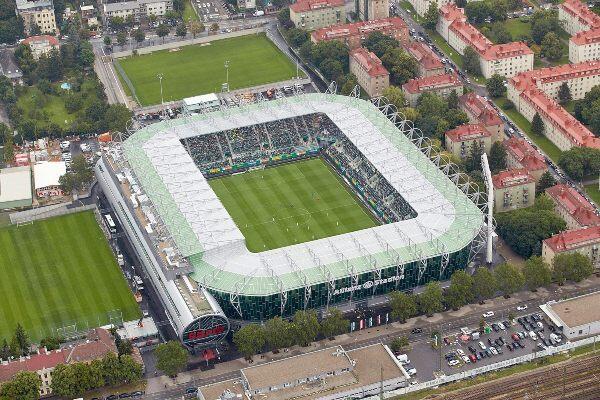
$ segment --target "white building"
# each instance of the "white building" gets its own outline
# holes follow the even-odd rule
[[[31,171],[29,166],[0,169],[0,210],[30,206],[32,202],[31,175]]]
[[[34,173],[34,185],[37,197],[45,197],[62,196],[63,192],[59,182],[60,177],[66,174],[66,167],[65,163],[61,161],[59,162],[44,161],[36,163],[33,167]]]
[[[126,1],[114,3],[106,3],[102,5],[103,17],[105,23],[113,17],[121,17],[125,19],[129,16],[132,15],[135,21],[139,21],[141,17],[147,17],[151,15],[162,16],[168,11],[173,9],[173,4],[172,0],[137,0],[133,1]]]
[[[579,0],[565,0],[559,7],[559,21],[562,22],[563,27],[569,34],[574,35],[580,32],[591,29],[600,28],[600,17],[587,7],[587,5]]]
[[[54,34],[57,29],[54,11],[53,0],[37,0],[33,1],[25,0],[16,0],[16,8],[17,14],[23,18],[24,30],[27,35],[31,34],[36,24],[42,33]]]
[[[587,336],[600,334],[600,292],[595,292],[589,294],[561,301],[551,301],[540,306],[542,310],[546,315],[548,319],[560,329],[566,338],[573,340]]]
[[[592,61],[600,59],[600,28],[580,32],[572,36],[569,41],[569,61],[572,63],[578,63],[586,61]]]

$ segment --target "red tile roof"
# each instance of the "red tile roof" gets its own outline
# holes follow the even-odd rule
[[[577,18],[581,23],[586,24],[590,28],[600,28],[600,17],[588,8],[587,5],[578,0],[565,0],[565,2],[558,6],[564,11],[572,16]]]
[[[492,176],[493,185],[495,189],[500,189],[528,184],[534,182],[534,178],[532,176],[524,167],[520,169],[515,169],[502,171],[497,174]]]
[[[23,40],[22,44],[29,44],[33,42],[47,42],[51,46],[59,46],[59,42],[57,38],[53,36],[47,35],[41,35],[37,36],[32,36],[27,38]]]
[[[517,160],[518,163],[524,168],[531,172],[532,171],[547,170],[547,166],[543,157],[528,142],[523,139],[514,136],[504,141],[503,144],[506,149],[507,153]]]
[[[509,79],[509,84],[521,91],[544,83],[562,81],[572,79],[576,77],[594,76],[600,74],[600,62],[596,61],[587,61],[582,63],[572,64],[567,64],[559,66],[537,69],[520,73]]]
[[[449,29],[455,33],[464,42],[471,47],[480,54],[483,54],[493,43],[489,40],[482,34],[472,25],[466,22],[458,20],[453,22]]]
[[[402,88],[408,92],[415,94],[430,90],[448,87],[461,87],[462,83],[461,82],[456,74],[444,74],[427,77],[419,78],[409,80],[407,83],[403,84]]]
[[[445,67],[437,55],[426,45],[422,42],[414,41],[405,46],[406,51],[426,70],[433,70],[443,68]]]
[[[65,363],[66,361],[67,352],[65,351],[57,350],[49,352],[45,352],[45,349],[42,349],[39,354],[32,355],[27,357],[23,357],[0,365],[0,382],[4,382],[9,380],[16,374],[21,371],[30,371],[34,372],[44,369],[53,368],[60,364]]]
[[[71,350],[68,355],[67,360],[68,363],[79,362],[88,362],[102,357],[108,353],[117,353],[117,348],[111,335],[107,330],[100,328],[96,328],[89,333],[86,342],[75,346]]]
[[[465,109],[477,119],[479,123],[487,127],[492,126],[503,125],[503,123],[495,109],[491,106],[487,100],[473,92],[470,92],[459,97],[459,102],[464,110]]]
[[[488,60],[495,60],[533,54],[533,51],[523,42],[512,42],[510,43],[493,45],[487,48],[485,52],[482,55],[482,57]]]
[[[572,250],[595,243],[600,243],[600,226],[593,226],[591,227],[564,231],[545,240],[543,242],[556,253]]]
[[[582,226],[591,226],[600,225],[600,216],[596,215],[594,211],[594,207],[582,196],[573,188],[568,185],[563,184],[559,184],[547,189],[546,188],[546,193],[562,208],[577,221],[578,224]]]
[[[372,32],[379,31],[385,34],[400,30],[408,30],[406,23],[399,17],[390,17],[390,18],[368,21],[364,21],[353,23],[332,26],[319,29],[312,32],[313,39],[317,42],[325,40],[341,39],[350,36],[356,35],[367,36]]]
[[[463,9],[458,7],[455,3],[451,2],[452,3],[447,3],[442,6],[439,10],[440,16],[447,21],[450,22],[458,20],[466,21],[466,17]]]
[[[305,12],[314,10],[326,8],[339,7],[344,6],[344,0],[299,0],[295,3],[290,5],[290,9],[297,13],[301,12]]]
[[[462,142],[466,141],[477,140],[486,137],[491,137],[491,133],[485,129],[485,127],[480,124],[464,124],[446,132],[445,134],[447,139],[449,139],[453,142]]]
[[[383,76],[389,75],[389,73],[385,67],[382,64],[381,60],[373,53],[364,48],[360,47],[350,52],[350,57],[354,59],[361,67],[364,70],[372,77]]]
[[[588,30],[579,32],[575,35],[571,36],[570,41],[577,45],[582,45],[600,42],[600,28],[596,28]]]

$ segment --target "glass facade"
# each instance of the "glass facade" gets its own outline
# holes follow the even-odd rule
[[[460,251],[450,255],[448,265],[440,278],[441,257],[435,257],[427,260],[427,267],[419,281],[419,262],[413,262],[405,265],[403,276],[400,268],[394,267],[383,269],[380,277],[374,272],[365,273],[358,276],[358,282],[353,283],[350,277],[343,278],[335,281],[335,287],[332,293],[329,304],[333,305],[351,300],[357,300],[366,299],[372,296],[385,294],[395,290],[405,291],[432,281],[449,279],[454,271],[465,268],[467,264],[470,250],[470,245]],[[304,309],[305,288],[288,291],[283,316],[281,310],[281,294],[276,294],[265,296],[245,296],[240,294],[237,299],[242,315],[239,314],[231,300],[230,293],[217,291],[208,289],[218,301],[228,318],[236,320],[263,321],[277,316],[290,317],[298,310]],[[325,282],[311,287],[311,294],[306,309],[316,309],[326,306],[328,301],[328,283]]]

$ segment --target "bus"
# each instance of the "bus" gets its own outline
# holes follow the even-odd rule
[[[117,233],[116,226],[110,214],[105,214],[104,216],[105,224],[110,233]]]

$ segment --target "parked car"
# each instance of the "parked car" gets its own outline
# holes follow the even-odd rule
[[[468,356],[470,360],[472,363],[476,363],[477,359],[477,357],[475,355],[471,354]]]
[[[487,312],[486,312],[482,314],[483,318],[487,318],[492,317],[494,316],[494,312],[493,311],[489,311]]]
[[[485,344],[481,341],[479,341],[478,344],[481,349],[482,350],[486,350],[486,348]]]
[[[519,305],[521,306],[517,306],[516,309],[518,311],[523,311],[529,308],[528,307],[527,305]]]

